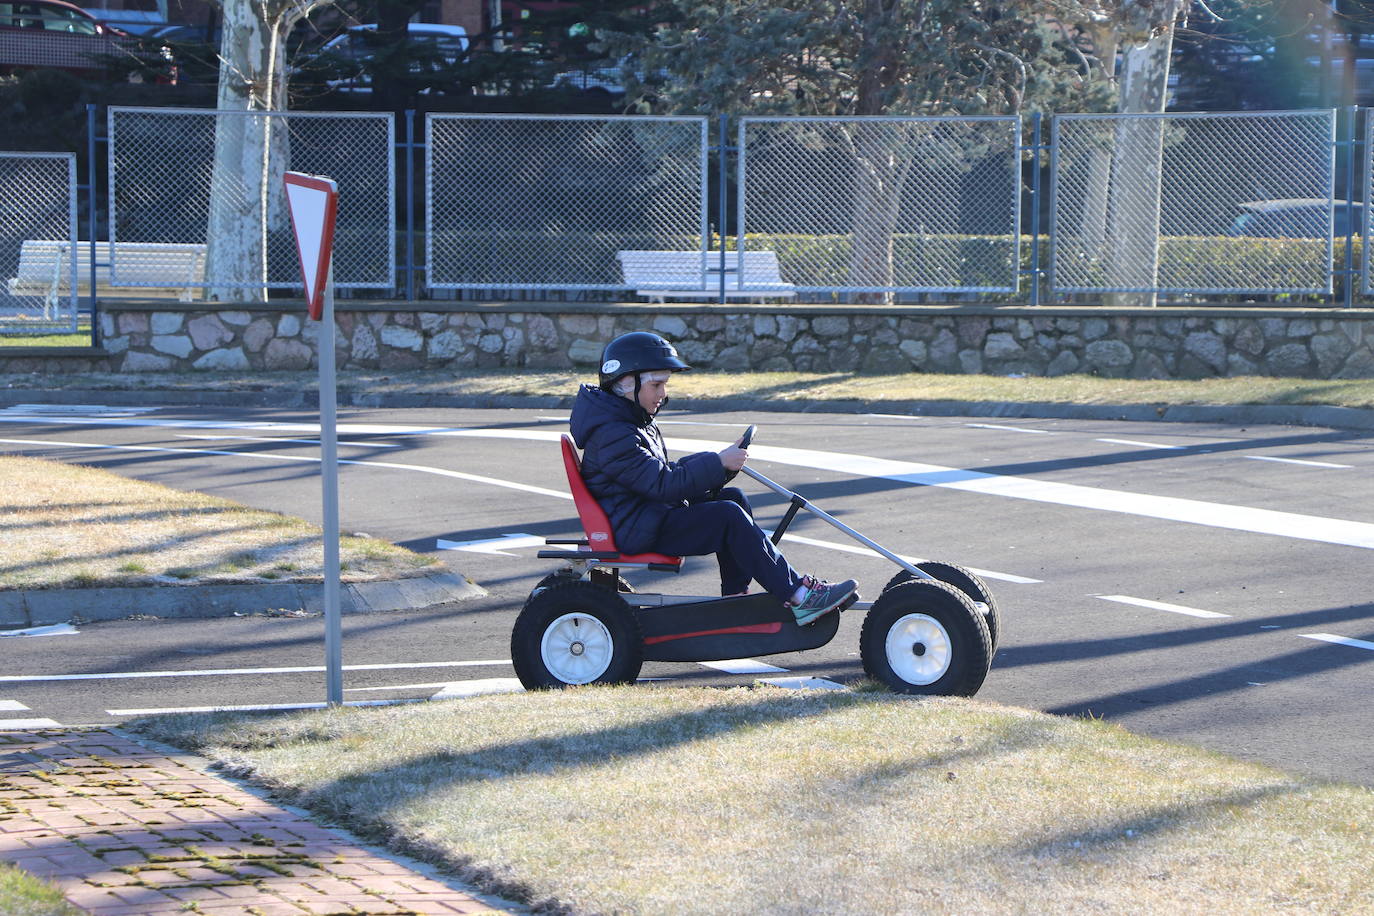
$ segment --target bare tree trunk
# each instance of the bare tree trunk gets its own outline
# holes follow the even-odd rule
[[[210,283],[209,298],[222,301],[266,297],[268,231],[283,225],[286,216],[280,200],[281,179],[289,158],[286,146],[287,133],[283,119],[245,113],[286,110],[285,38],[293,25],[325,0],[222,0],[223,20],[217,105],[222,114],[217,117],[208,222],[206,276]]]
[[[1157,117],[1128,120],[1119,125],[1114,143],[1109,211],[1108,275],[1116,285],[1156,287],[1158,276],[1163,124]],[[1127,39],[1119,71],[1119,112],[1123,114],[1163,113],[1167,100],[1167,84],[1178,0],[1140,0],[1123,4],[1122,11]],[[1157,299],[1155,292],[1109,294],[1104,301],[1115,307],[1155,306]]]
[[[855,286],[888,287],[894,284],[893,234],[900,205],[901,187],[896,178],[907,171],[896,159],[895,151],[900,145],[889,141],[879,129],[860,124],[849,135],[855,163],[855,188],[850,275],[850,282]],[[886,93],[894,68],[891,46],[883,41],[882,33],[896,13],[896,0],[865,0],[863,54],[856,95],[856,112],[860,115],[880,115],[886,110]],[[857,300],[867,302],[891,302],[892,292],[859,294]]]

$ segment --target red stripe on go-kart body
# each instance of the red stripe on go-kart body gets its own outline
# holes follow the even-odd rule
[[[781,622],[766,623],[702,631],[665,635],[645,638],[643,642],[647,645],[686,638],[715,635],[730,634],[774,634],[780,632],[782,626]]]

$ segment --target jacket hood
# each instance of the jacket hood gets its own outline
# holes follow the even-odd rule
[[[570,417],[570,430],[578,448],[584,448],[595,430],[608,422],[631,423],[638,427],[647,427],[652,421],[652,417],[639,405],[627,399],[593,386],[583,384],[577,393]]]

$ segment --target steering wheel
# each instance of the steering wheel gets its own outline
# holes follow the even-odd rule
[[[744,449],[748,448],[756,431],[756,426],[751,424],[746,429],[739,442],[739,447]],[[736,477],[739,472],[734,470],[727,470],[726,475],[725,482],[728,483]]]

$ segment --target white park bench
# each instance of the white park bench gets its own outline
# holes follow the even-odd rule
[[[661,302],[671,299],[719,299],[721,292],[721,259],[718,252],[636,250],[620,250],[617,254],[625,283],[639,295]],[[738,252],[727,252],[725,260],[725,298],[732,299],[795,298],[794,285],[782,280],[775,252],[767,250],[752,251],[746,250],[743,257],[743,284],[739,276],[740,258]]]
[[[97,295],[118,295],[141,298],[175,298],[186,303],[197,297],[198,285],[204,282],[206,250],[205,244],[118,242],[118,285],[111,283],[110,242],[97,241],[95,245]],[[7,289],[12,296],[42,296],[45,317],[71,289],[71,242],[58,240],[23,240],[15,276],[7,280]],[[79,292],[89,292],[91,269],[91,242],[84,241],[76,243],[76,278]]]

